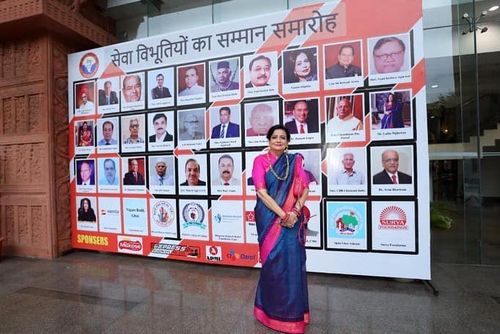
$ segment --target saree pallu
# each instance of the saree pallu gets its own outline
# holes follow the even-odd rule
[[[266,326],[278,331],[289,333],[303,333],[305,325],[309,323],[309,313],[308,296],[305,261],[306,257],[304,244],[305,236],[305,230],[303,224],[303,216],[301,216],[293,228],[282,227],[279,223],[281,219],[258,198],[255,209],[255,213],[262,265],[260,277],[257,289],[254,310],[254,317]],[[287,212],[291,210],[304,189],[303,182],[300,178],[300,172],[302,168],[302,158],[295,155],[289,154],[290,172],[288,178],[283,181],[277,179],[270,170],[266,172],[265,180],[268,194]],[[286,165],[285,154],[282,154],[275,163],[273,167],[277,175],[285,175]]]

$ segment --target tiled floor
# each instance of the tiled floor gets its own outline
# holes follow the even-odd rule
[[[253,320],[252,310],[255,287],[259,272],[255,269],[213,266],[109,254],[78,251],[52,261],[20,258],[8,258],[0,262],[0,333],[273,333]],[[441,292],[437,298],[421,282],[404,282],[388,279],[333,275],[308,274],[312,323],[306,333],[500,333],[500,267],[433,264],[433,283]]]

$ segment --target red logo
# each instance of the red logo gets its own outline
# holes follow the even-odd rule
[[[216,255],[218,254],[218,251],[217,247],[214,246],[210,246],[209,248],[209,252],[210,254],[215,256]]]
[[[123,240],[118,243],[119,249],[125,249],[134,251],[138,251],[142,250],[142,245],[139,241]]]
[[[399,207],[395,206],[390,206],[381,211],[380,218],[380,224],[379,229],[407,229],[407,218],[404,210]]]
[[[255,220],[255,216],[254,211],[246,211],[246,221],[250,222],[254,222]]]

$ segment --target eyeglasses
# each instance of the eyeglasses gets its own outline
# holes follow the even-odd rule
[[[384,162],[397,162],[400,160],[397,158],[387,158],[389,159],[385,159]]]
[[[391,53],[386,53],[374,56],[378,59],[387,60],[389,57],[393,59],[397,56],[399,56],[405,51],[401,50],[400,51]]]
[[[198,121],[185,121],[185,123],[192,124],[197,124],[200,122]]]
[[[133,128],[138,128],[139,126],[139,124],[131,124],[130,127]]]

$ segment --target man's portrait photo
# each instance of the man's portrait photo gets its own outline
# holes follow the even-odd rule
[[[336,148],[327,148],[328,182],[328,194],[331,195],[345,194],[352,195],[367,195],[367,168],[366,151],[364,147],[350,147],[344,148],[336,147]]]
[[[98,82],[98,103],[99,107],[104,106],[116,105],[119,103],[117,91],[115,90],[119,89],[118,84],[119,77],[114,77],[112,78],[100,79],[96,82]]]
[[[193,141],[205,141],[205,109],[192,109],[188,110],[178,110],[178,126],[179,140],[180,142]],[[184,144],[179,143],[182,147]],[[207,143],[202,143],[205,145]]]
[[[412,179],[411,175],[409,175],[399,170],[399,166],[400,156],[397,150],[393,149],[387,149],[382,152],[381,159],[383,170],[373,176],[373,184],[412,184]]]
[[[95,186],[95,160],[91,159],[87,159],[83,160],[77,160],[76,163],[77,171],[76,175],[77,179],[77,186]]]
[[[233,58],[231,59],[225,59],[223,60],[210,62],[209,71],[210,69],[210,92],[213,93],[226,92],[235,90],[239,91],[239,58]]]
[[[205,64],[196,64],[177,68],[177,77],[178,83],[177,82],[178,97],[203,96],[203,101],[205,101]],[[191,102],[199,102],[197,100]]]
[[[84,82],[75,84],[74,95],[75,111],[75,115],[86,115],[95,114],[95,81]]]
[[[284,101],[284,121],[285,127],[289,130],[290,134],[299,134],[299,135],[311,133],[319,133],[318,99],[312,99],[310,100],[306,100]]]
[[[163,68],[161,69],[148,71],[147,75],[149,92],[148,108],[153,108],[169,106],[173,105],[174,83],[174,69],[171,67],[167,68]]]
[[[128,111],[144,109],[145,107],[144,91],[145,87],[144,82],[144,71],[139,73],[129,74],[121,77],[122,81],[122,85],[121,89],[122,93],[122,111]]]
[[[239,120],[239,106],[224,106],[219,108],[212,108],[218,110],[218,125],[216,120],[212,119],[212,124],[217,124],[212,129],[211,138],[214,139],[221,138],[219,139],[239,137],[240,135],[240,125],[230,121],[232,112],[231,107],[233,108],[238,107],[237,111],[237,115],[233,116]]]
[[[110,151],[117,150],[118,141],[117,136],[119,132],[118,125],[118,117],[111,118],[101,118],[97,120],[97,130],[96,128],[98,143],[97,142],[99,151],[102,151],[103,148],[105,152],[106,151]],[[108,146],[109,150],[105,148]]]
[[[137,115],[124,116],[121,118],[122,140],[122,152],[130,152],[145,151],[145,117],[142,113]]]
[[[264,53],[244,57],[245,79],[245,86],[246,94],[254,96],[272,95],[276,93],[277,87],[277,57],[276,53]]]
[[[241,153],[224,153],[222,154],[211,154],[211,160],[212,174],[211,172],[212,186],[216,187],[221,186],[227,187],[232,186],[241,187],[241,181],[240,177],[241,173]],[[215,192],[218,194],[221,192]]]
[[[361,66],[363,59],[361,41],[353,41],[349,42],[339,43],[325,46],[325,80],[353,77],[363,77]]]
[[[173,135],[168,131],[170,128],[171,132],[173,128],[173,124],[169,124],[167,115],[170,116],[170,123],[173,123],[173,114],[170,112],[160,112],[148,115],[149,125],[150,123],[149,129],[150,129],[149,133],[153,133],[148,138],[149,143],[156,143],[169,142],[173,141]]]
[[[119,169],[119,162],[118,158],[98,158],[99,170],[98,177],[99,183],[99,191],[102,191],[101,186],[119,186],[119,177],[118,173]]]
[[[84,120],[82,121],[75,122],[75,139],[76,147],[79,148],[88,147],[93,148],[95,144],[94,143],[94,120]]]
[[[138,158],[136,157],[132,157],[130,158],[123,158],[123,167],[126,171],[123,176],[123,185],[144,186],[145,184],[144,174],[145,166],[143,157]]]
[[[174,160],[173,156],[149,156],[149,186],[150,190],[154,193],[173,193],[174,180],[175,176],[174,165]],[[165,191],[169,188],[169,191]]]
[[[411,49],[409,43],[409,38],[408,34],[403,34],[397,35],[369,39],[368,43],[371,57],[369,62],[370,68],[370,74],[383,74],[409,71],[411,66],[410,61]]]
[[[250,137],[257,136],[266,136],[268,131],[270,127],[277,123],[278,119],[277,114],[278,109],[277,106],[276,101],[267,102],[248,104],[245,105],[245,114],[247,119],[247,123],[246,136]]]
[[[177,178],[180,186],[180,194],[207,194],[207,172],[208,174],[207,158],[207,154],[198,154],[196,155],[184,155],[178,157],[178,170],[179,174]]]
[[[363,94],[355,94],[351,95],[326,97],[327,127],[327,141],[345,141],[364,140],[364,112]]]
[[[370,147],[371,178],[372,183],[371,190],[372,195],[401,196],[414,195],[414,179],[415,175],[414,158],[414,145],[393,145],[391,146],[374,146]]]

